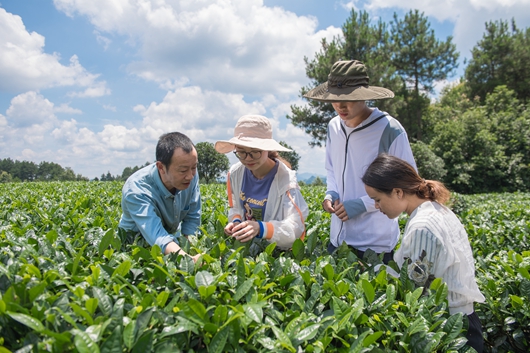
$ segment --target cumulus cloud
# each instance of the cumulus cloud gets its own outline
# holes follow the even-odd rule
[[[52,124],[56,119],[54,112],[54,107],[53,103],[46,99],[41,94],[31,91],[14,97],[11,101],[11,105],[7,111],[7,116],[11,125],[18,127],[28,127],[33,125],[37,125],[50,123]]]
[[[52,137],[58,142],[61,142],[65,144],[75,142],[75,137],[77,134],[77,120],[72,119],[68,121],[61,121],[59,125],[51,132]]]
[[[76,114],[82,114],[82,111],[79,109],[74,108],[65,103],[61,104],[61,105],[54,107],[53,111],[56,113]]]
[[[100,138],[102,143],[106,146],[111,150],[124,151],[133,151],[138,150],[141,145],[141,136],[139,136],[139,132],[136,128],[128,129],[123,126],[105,125],[103,131],[97,134]]]
[[[186,133],[193,141],[203,141],[226,137],[230,127],[233,127],[240,116],[251,113],[264,114],[267,108],[259,101],[248,103],[244,101],[243,95],[203,90],[199,87],[182,87],[168,93],[160,103],[152,103],[146,107],[139,105],[134,109],[143,116],[143,130],[156,140],[162,134],[169,131],[180,131]]]
[[[306,83],[304,56],[311,56],[320,49],[320,41],[323,37],[330,39],[341,34],[339,26],[316,32],[317,22],[314,17],[298,16],[279,7],[265,7],[261,0],[207,1],[151,1],[133,2],[98,0],[89,1],[55,0],[56,7],[70,16],[81,15],[87,16],[100,32],[116,33],[128,36],[133,44],[138,45],[140,59],[128,66],[130,72],[147,80],[157,81],[164,88],[174,88],[183,82],[209,90],[256,95],[269,93],[294,94]]]
[[[119,124],[106,124],[100,129],[90,129],[74,119],[60,120],[54,114],[59,110],[67,110],[64,106],[59,109],[42,95],[35,92],[28,92],[13,99],[5,117],[0,114],[0,135],[11,136],[6,142],[8,147],[0,143],[0,153],[15,159],[30,158],[35,161],[52,161],[71,168],[77,173],[91,177],[99,176],[102,170],[118,175],[127,166],[141,165],[148,161],[154,161],[154,151],[158,138],[164,133],[171,131],[181,131],[190,137],[195,143],[207,141],[212,142],[228,139],[233,136],[233,130],[239,117],[246,114],[261,114],[270,117],[274,129],[273,135],[278,141],[283,140],[295,149],[303,158],[300,164],[310,168],[321,170],[322,166],[317,157],[323,154],[323,150],[306,148],[308,139],[303,131],[282,121],[291,104],[300,102],[280,102],[273,95],[265,96],[263,100],[246,102],[243,95],[204,90],[196,86],[179,88],[167,93],[160,102],[153,102],[147,106],[137,105],[131,114],[137,114],[144,118],[139,125],[130,127]]]
[[[98,75],[89,73],[79,62],[77,56],[71,56],[69,65],[64,65],[60,63],[61,58],[58,53],[48,54],[44,52],[45,38],[36,32],[28,32],[21,18],[8,12],[0,7],[0,48],[1,52],[0,59],[0,91],[11,92],[17,92],[62,86],[77,86],[90,90],[98,86],[98,95],[111,93],[105,87],[105,82],[98,81]]]
[[[93,32],[96,37],[98,43],[103,46],[104,50],[107,50],[112,42],[112,40],[100,34],[100,32],[96,30],[93,31]]]

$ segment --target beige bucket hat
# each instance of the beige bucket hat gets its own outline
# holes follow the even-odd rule
[[[258,115],[244,115],[237,122],[234,131],[234,137],[227,141],[223,140],[215,142],[215,148],[218,153],[228,153],[235,150],[235,145],[266,151],[283,151],[287,152],[291,150],[282,146],[272,138],[272,127],[268,118]]]
[[[334,63],[328,76],[328,81],[316,87],[305,94],[304,97],[310,99],[323,102],[358,101],[376,100],[380,99],[393,98],[395,94],[390,90],[382,87],[374,86],[369,86],[369,77],[365,66],[362,62],[355,60],[349,61],[339,61]]]

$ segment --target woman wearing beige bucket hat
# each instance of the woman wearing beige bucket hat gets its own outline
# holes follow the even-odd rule
[[[369,78],[365,64],[356,60],[335,62],[332,67],[327,81],[308,92],[304,97],[313,100],[331,103],[338,115],[328,123],[326,147],[327,190],[323,205],[324,210],[332,214],[328,251],[331,253],[344,242],[355,250],[358,256],[362,258],[366,250],[370,249],[379,254],[384,253],[383,262],[388,263],[392,258],[393,250],[399,240],[399,227],[396,219],[389,219],[377,210],[372,199],[367,195],[361,178],[365,169],[380,153],[395,155],[416,167],[406,132],[399,122],[388,114],[367,105],[366,101],[390,98],[394,98],[394,93],[386,88],[369,85]]]
[[[226,234],[242,242],[253,241],[250,248],[250,253],[255,256],[260,252],[270,243],[276,243],[277,247],[282,250],[289,249],[296,239],[305,237],[305,219],[308,214],[308,207],[300,191],[295,174],[286,161],[279,157],[278,151],[291,151],[281,145],[272,138],[272,128],[268,118],[257,115],[245,115],[238,120],[234,132],[234,137],[227,141],[217,141],[214,148],[220,153],[226,153],[233,152],[240,161],[231,167],[227,177],[227,184],[229,208],[228,216],[229,222],[224,229]]]

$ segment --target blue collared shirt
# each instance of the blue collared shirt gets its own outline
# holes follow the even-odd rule
[[[139,170],[129,177],[122,188],[122,214],[119,227],[129,231],[140,232],[151,246],[158,244],[164,252],[168,242],[177,241],[179,234],[190,235],[196,232],[201,220],[201,206],[199,182],[199,175],[195,175],[189,187],[184,190],[177,190],[174,195],[164,186],[155,163],[154,163]]]

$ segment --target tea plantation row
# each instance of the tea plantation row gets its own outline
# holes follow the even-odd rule
[[[248,257],[244,247],[226,238],[222,230],[226,222],[225,190],[222,185],[203,185],[203,219],[200,236],[192,237],[183,245],[189,252],[206,254],[195,264],[190,258],[175,255],[163,256],[158,247],[148,248],[125,244],[117,228],[120,215],[120,183],[65,182],[0,184],[0,352],[270,352],[450,352],[463,351],[465,320],[459,315],[449,316],[446,303],[447,287],[438,279],[428,289],[415,288],[403,273],[399,279],[372,269],[379,259],[362,261],[346,248],[339,248],[337,255],[329,256],[326,251],[330,215],[322,212],[320,206],[325,188],[305,186],[302,191],[311,209],[307,222],[307,239],[295,243],[291,251],[281,253],[272,245],[256,258]],[[453,207],[466,226],[475,255],[478,283],[488,302],[475,306],[484,326],[487,352],[529,352],[530,346],[530,194],[456,195]]]

